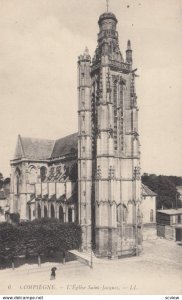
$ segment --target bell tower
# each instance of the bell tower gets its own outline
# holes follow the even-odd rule
[[[140,179],[139,156],[139,147],[137,119],[138,110],[136,101],[135,84],[135,71],[132,70],[132,53],[130,40],[128,41],[125,61],[119,47],[118,32],[116,31],[117,19],[113,13],[107,11],[101,15],[98,22],[99,26],[98,41],[94,56],[92,61],[91,72],[92,130],[93,142],[92,157],[94,164],[92,169],[95,191],[94,199],[95,205],[95,246],[97,256],[105,256],[113,258],[129,253],[133,253],[138,246],[138,241],[139,231],[137,214],[139,210],[140,200]]]
[[[79,126],[78,149],[79,222],[82,228],[82,249],[85,250],[92,248],[98,257],[106,257],[115,258],[129,254],[134,254],[138,251],[141,240],[141,222],[140,209],[141,195],[140,158],[138,124],[138,115],[137,98],[135,88],[135,71],[132,66],[133,62],[131,44],[129,40],[127,45],[125,60],[120,50],[117,29],[117,18],[113,13],[109,12],[107,6],[107,12],[101,15],[98,22],[99,26],[99,31],[97,41],[97,45],[92,62],[87,48],[83,55],[79,55],[78,64],[78,120]]]

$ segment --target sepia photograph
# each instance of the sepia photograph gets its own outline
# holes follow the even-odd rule
[[[3,299],[27,299],[20,295],[37,295],[33,299],[42,300],[44,296],[65,295],[171,295],[175,296],[182,295],[182,109],[182,85],[181,81],[182,67],[182,0],[0,0],[0,102],[1,106],[0,155],[0,294]]]

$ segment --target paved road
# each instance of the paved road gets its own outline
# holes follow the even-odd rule
[[[142,255],[138,257],[129,258],[111,261],[102,261],[95,263],[92,270],[87,266],[78,262],[70,262],[65,265],[57,264],[57,276],[55,281],[50,280],[50,270],[53,264],[48,264],[44,265],[40,268],[35,267],[27,268],[27,266],[22,267],[14,271],[10,270],[4,270],[0,271],[0,290],[1,294],[6,293],[11,294],[50,294],[54,293],[59,294],[110,294],[166,294],[182,294],[182,246],[178,246],[175,242],[162,239],[159,239],[147,242],[144,242]]]

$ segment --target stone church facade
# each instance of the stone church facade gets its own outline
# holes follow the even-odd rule
[[[141,185],[140,168],[140,148],[138,128],[138,113],[137,98],[135,88],[135,71],[132,65],[132,51],[130,42],[128,40],[125,59],[121,53],[118,38],[116,15],[107,11],[101,15],[98,22],[99,26],[97,46],[92,60],[87,49],[78,57],[78,132],[58,140],[46,140],[20,137],[19,135],[14,157],[11,161],[11,212],[19,212],[21,220],[32,220],[36,218],[49,217],[58,218],[63,222],[76,222],[80,224],[82,229],[82,250],[88,250],[92,248],[98,257],[119,257],[126,254],[132,254],[140,247],[142,239]]]

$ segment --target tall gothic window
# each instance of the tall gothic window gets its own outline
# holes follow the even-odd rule
[[[81,76],[81,85],[84,85],[84,73],[82,71]]]
[[[124,204],[122,205],[118,205],[117,208],[117,222],[119,223],[124,222],[124,223],[126,222],[126,218],[127,210],[126,206]]]
[[[85,106],[85,90],[83,89],[81,89],[81,96],[82,108],[86,107]]]
[[[117,150],[117,81],[115,80],[113,84],[113,96],[114,112],[114,149]]]
[[[47,218],[48,217],[48,213],[47,208],[48,207],[44,206],[44,218]]]
[[[41,182],[42,182],[46,179],[47,169],[46,167],[42,166],[40,169],[40,174]]]
[[[30,221],[31,219],[31,207],[32,206],[28,205],[28,217]]]
[[[36,170],[34,166],[33,165],[30,169],[29,179],[29,183],[31,184],[35,184],[37,181],[37,175]]]
[[[55,211],[54,206],[55,205],[51,204],[51,218],[55,218]]]
[[[68,210],[68,222],[72,222],[73,221],[72,218],[72,208],[69,207]]]
[[[150,211],[150,222],[153,222],[154,220],[154,212],[152,208]]]
[[[133,222],[133,204],[130,202],[129,201],[127,208],[127,222],[128,224],[132,224]]]
[[[63,208],[60,204],[59,211],[59,218],[61,222],[64,222],[64,215]]]
[[[117,223],[120,223],[121,221],[121,205],[117,205]]]
[[[121,82],[120,87],[120,109],[121,107],[120,112],[121,112],[120,117],[120,142],[121,150],[123,150],[124,140],[124,135],[123,120],[123,112],[124,114],[123,109],[123,85]]]
[[[126,222],[127,212],[127,208],[124,204],[123,206],[123,222]]]
[[[39,203],[38,204],[37,209],[37,214],[39,220],[41,217],[41,207]]]

